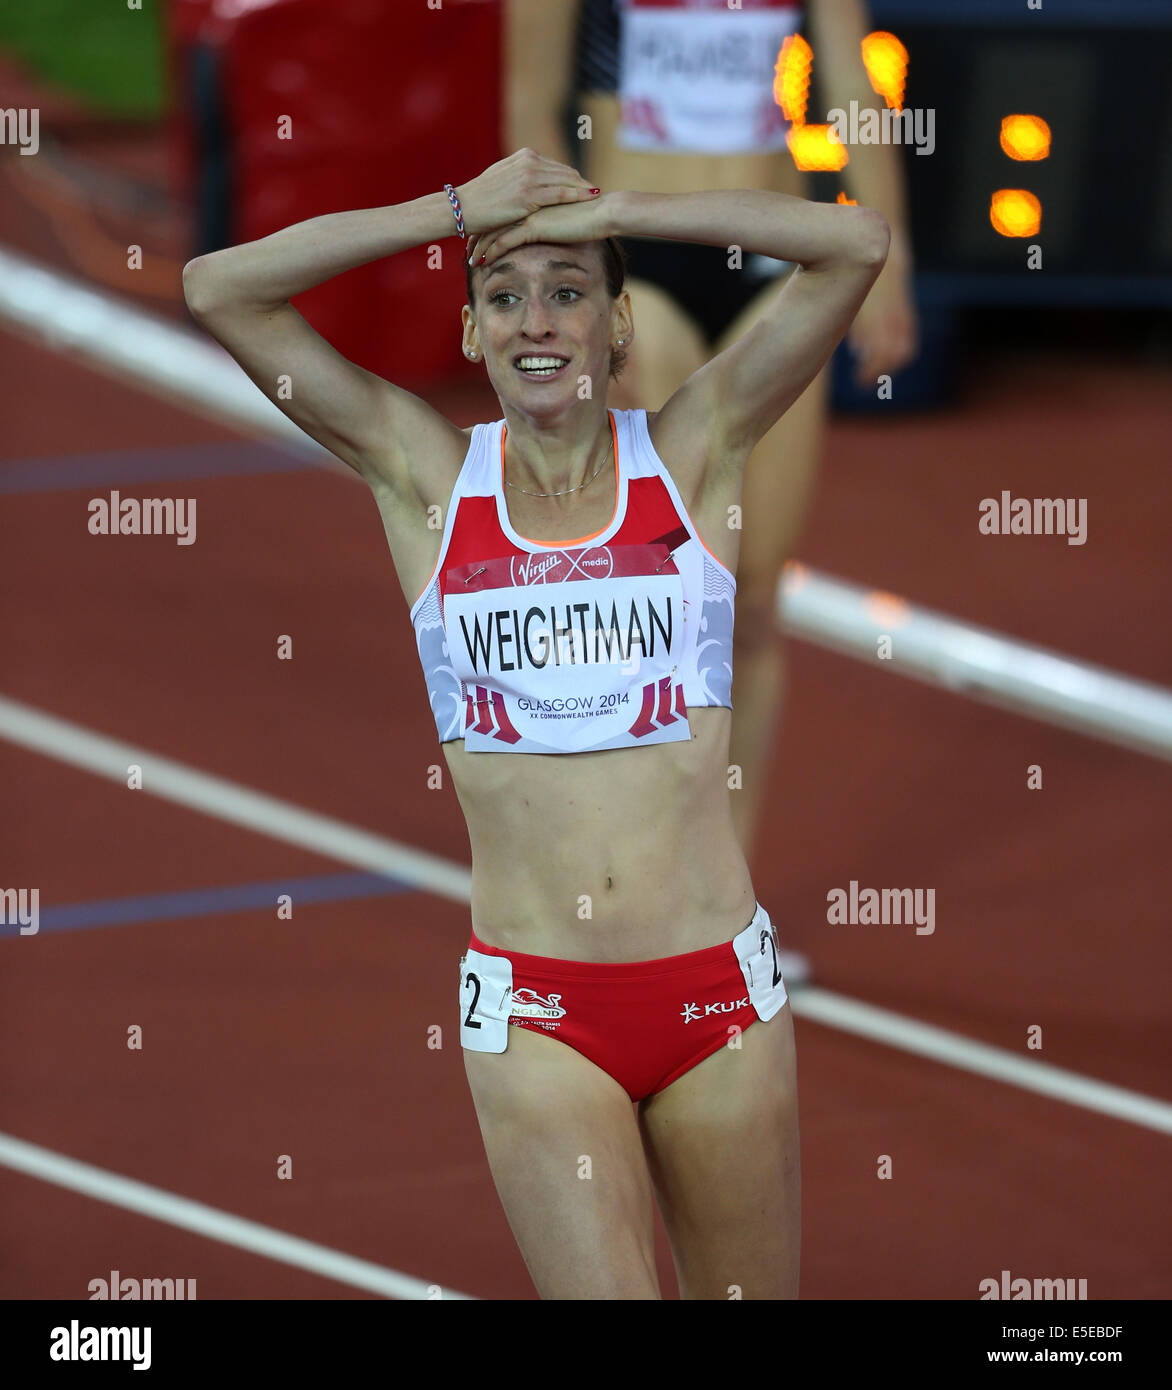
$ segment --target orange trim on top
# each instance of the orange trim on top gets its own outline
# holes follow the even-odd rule
[[[615,478],[615,504],[610,521],[596,532],[582,537],[552,542],[547,542],[523,536],[514,526],[515,533],[529,544],[544,546],[548,548],[562,548],[586,542],[604,533],[613,525],[619,508],[620,484],[617,456],[617,434],[612,410],[608,410],[608,418],[611,428]],[[503,494],[504,482],[504,454],[507,432],[507,424],[502,428],[501,449],[501,476],[502,496],[506,517],[508,516],[507,499]],[[510,517],[509,524],[513,525]]]
[[[734,583],[736,577],[734,573],[725,562],[710,549],[704,541],[694,520],[683,503],[681,497],[681,502],[691,524],[696,537],[702,546],[719,565],[729,574],[733,577]]]

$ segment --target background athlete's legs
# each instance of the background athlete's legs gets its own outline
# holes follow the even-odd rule
[[[464,1061],[493,1178],[511,1228],[539,1295],[544,1299],[660,1299],[656,1268],[651,1187],[631,1099],[616,1081],[565,1043],[520,1027],[509,1026],[507,1051],[497,1055],[464,1050]]]
[[[741,1034],[739,1050],[725,1046],[639,1106],[639,1122],[661,1212],[671,1245],[683,1299],[788,1299],[798,1297],[801,1231],[800,1164],[795,1051],[789,1003],[768,1022],[755,1021]]]

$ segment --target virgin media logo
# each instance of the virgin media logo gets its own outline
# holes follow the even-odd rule
[[[513,585],[520,586],[559,582],[577,579],[600,579],[609,577],[614,569],[614,559],[608,547],[600,547],[580,552],[561,551],[546,555],[511,556],[509,577]]]

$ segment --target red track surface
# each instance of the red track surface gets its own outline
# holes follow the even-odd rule
[[[392,1268],[484,1297],[533,1297],[484,1160],[456,1037],[456,963],[470,927],[466,909],[423,893],[298,908],[290,923],[268,911],[0,939],[4,1132]],[[813,957],[818,984],[1023,1054],[1028,1026],[1044,1028],[1043,1061],[1154,1096],[1167,1096],[1167,910],[1162,875],[1172,768],[794,643],[792,675],[754,887],[790,944]],[[123,495],[197,497],[199,541],[89,536],[85,503],[108,488],[18,494],[4,499],[4,693],[95,730],[464,863],[468,844],[452,789],[426,790],[427,767],[440,761],[408,619],[373,503],[359,485],[326,470],[121,487]],[[1146,679],[1172,686],[1167,548],[1172,482],[1155,445],[1167,371],[1073,358],[983,363],[960,410],[932,418],[833,423],[821,487],[800,554],[809,565]],[[1166,1297],[1170,1264],[1161,1223],[1167,1138],[1144,1129],[798,1020],[804,1186],[804,1298],[975,1298],[985,1276],[1085,1277],[1091,1299]],[[338,871],[337,864],[0,742],[5,885],[36,885],[48,905]],[[0,1168],[0,1297],[78,1298],[106,1272],[197,1279],[200,1298],[349,1298],[354,1289]],[[222,441],[231,435],[183,411],[0,332],[0,371],[8,401],[0,463],[108,450]],[[1087,497],[1089,542],[978,536],[977,502],[1005,488],[1017,495]],[[865,885],[935,887],[937,931],[825,924],[825,893],[854,879]],[[0,214],[0,242],[69,265],[35,211],[14,203]],[[494,396],[435,398],[462,425],[499,414]],[[275,660],[278,633],[293,636],[294,660]],[[1045,790],[1026,791],[1027,765],[1043,767]],[[144,1028],[142,1052],[125,1047],[130,1024]],[[880,1154],[892,1156],[893,1181],[875,1177]],[[293,1181],[276,1179],[281,1154],[292,1155]],[[676,1292],[661,1232],[665,1295]],[[431,1024],[444,1026],[444,1048],[427,1048]]]

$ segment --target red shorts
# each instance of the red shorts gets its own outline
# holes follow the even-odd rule
[[[473,933],[460,965],[460,1033],[462,1045],[470,1050],[499,1053],[506,1051],[509,1025],[545,1032],[574,1048],[617,1080],[634,1102],[661,1090],[722,1046],[757,1019],[769,1020],[785,1005],[787,994],[778,966],[778,943],[774,926],[759,902],[752,920],[730,943],[653,961],[607,964],[567,961],[502,950],[482,943]]]

